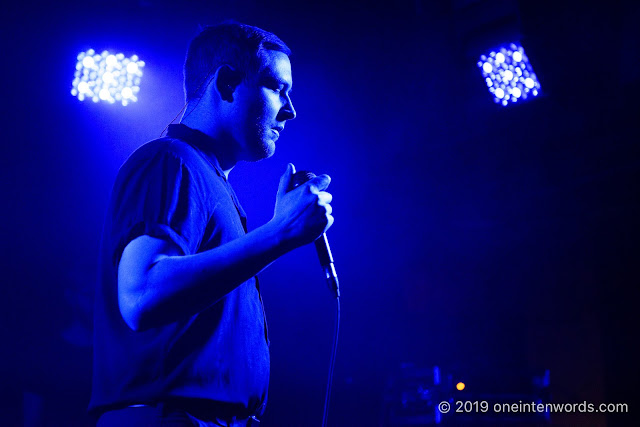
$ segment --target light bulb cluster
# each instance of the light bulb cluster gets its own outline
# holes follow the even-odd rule
[[[94,102],[102,101],[111,103],[120,102],[125,106],[130,103],[138,100],[137,96],[139,92],[142,73],[145,63],[135,55],[127,58],[123,53],[113,54],[107,51],[97,54],[92,48],[87,51],[78,54],[76,68],[72,85],[71,94],[81,100],[90,99]]]
[[[487,56],[482,54],[477,64],[481,71],[490,92],[493,96],[496,103],[506,106],[510,103],[514,103],[525,100],[531,96],[538,96],[540,92],[540,85],[522,46],[512,43],[507,46],[490,52]]]

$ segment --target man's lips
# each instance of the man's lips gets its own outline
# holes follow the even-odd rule
[[[275,127],[271,129],[276,133],[276,134],[279,138],[280,133],[284,130],[284,127]]]

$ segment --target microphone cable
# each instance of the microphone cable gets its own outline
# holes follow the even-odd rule
[[[336,317],[333,343],[328,376],[327,386],[325,396],[322,426],[326,427],[327,423],[332,383],[336,357],[339,332],[340,318],[340,294],[338,277],[334,266],[334,262],[325,232],[314,242],[319,257],[320,263],[324,271],[328,287],[336,297]],[[316,175],[308,171],[298,171],[293,175],[288,192],[303,184],[316,176]]]
[[[324,409],[322,425],[324,427],[326,427],[327,423],[332,382],[334,369],[337,350],[338,338],[339,334],[340,316],[340,302],[339,291],[336,297],[336,317],[334,338],[329,370],[327,387],[325,397]]]

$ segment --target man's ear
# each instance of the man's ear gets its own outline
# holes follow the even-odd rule
[[[214,76],[214,85],[215,89],[219,94],[221,99],[228,102],[233,102],[233,94],[236,88],[242,82],[242,74],[228,65],[221,65],[217,70]]]

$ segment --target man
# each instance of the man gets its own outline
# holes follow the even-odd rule
[[[268,388],[269,358],[267,328],[256,274],[286,252],[313,241],[332,225],[331,195],[325,191],[331,179],[323,174],[289,192],[294,169],[291,163],[279,182],[273,219],[247,234],[245,214],[226,178],[238,161],[256,161],[271,156],[286,122],[296,116],[290,97],[292,81],[288,47],[273,34],[252,26],[230,23],[205,28],[190,44],[185,64],[186,110],[180,124],[169,126],[167,137],[147,143],[130,156],[118,173],[105,222],[101,252],[100,278],[96,294],[93,389],[90,410],[99,417],[98,426],[155,425],[189,426],[194,425],[250,425],[264,410]]]

